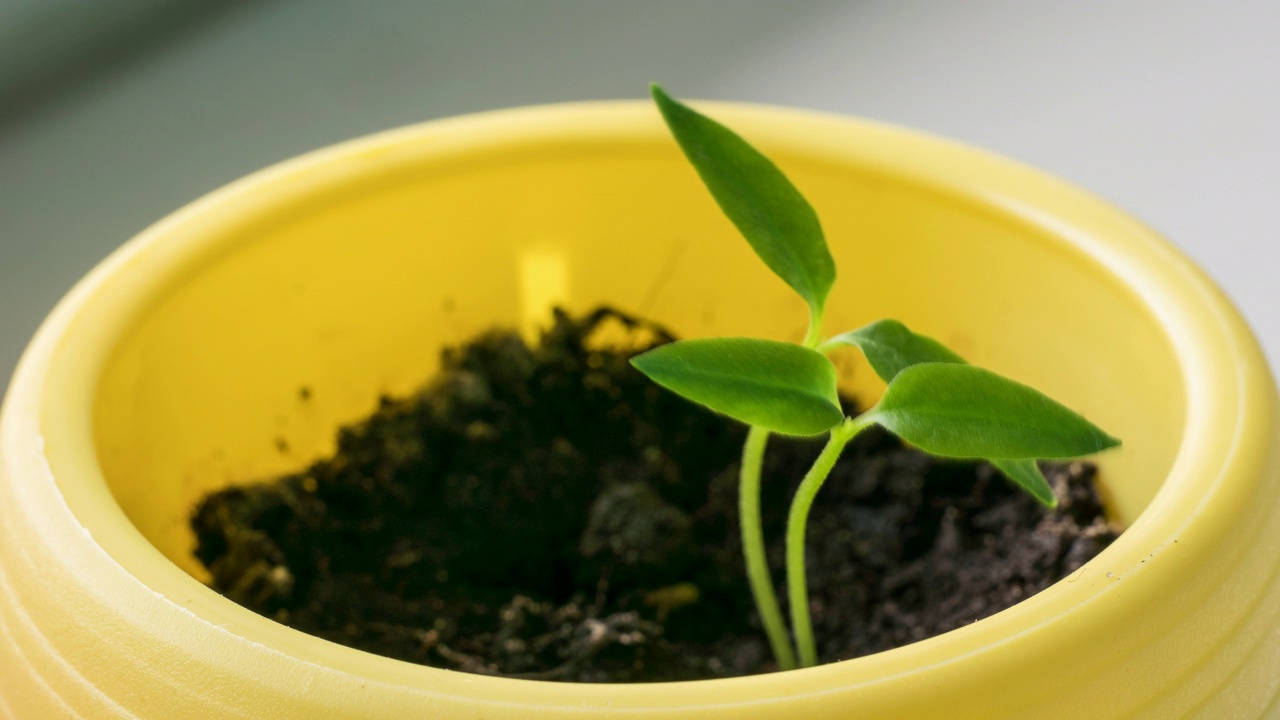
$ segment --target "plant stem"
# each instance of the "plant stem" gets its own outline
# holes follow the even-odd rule
[[[739,513],[743,550],[749,584],[768,640],[780,670],[788,670],[796,668],[796,659],[769,572],[763,534],[760,504],[762,463],[769,431],[761,427],[751,426],[745,443],[741,466],[739,496]]]
[[[816,348],[821,340],[821,334],[822,316],[821,311],[811,306],[809,322],[803,345],[809,348]]]
[[[805,536],[808,516],[815,497],[847,444],[864,429],[874,423],[867,413],[855,419],[846,419],[842,425],[832,430],[830,439],[798,487],[789,512],[786,540],[786,560],[788,596],[794,634],[801,667],[811,667],[818,663],[810,615],[805,563]]]
[[[818,352],[824,355],[828,355],[833,351],[841,346],[842,343],[834,339],[829,339],[816,345],[815,348]]]

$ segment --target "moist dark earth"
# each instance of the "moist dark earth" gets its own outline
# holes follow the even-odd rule
[[[514,331],[492,331],[443,354],[442,371],[430,385],[409,398],[384,398],[370,419],[340,431],[337,453],[300,473],[210,495],[191,519],[202,560],[217,591],[264,616],[333,642],[416,663],[490,675],[578,682],[645,682],[727,677],[775,671],[746,583],[737,522],[736,476],[746,428],[663,391],[628,365],[629,356],[673,338],[661,328],[606,308],[577,318],[557,311],[552,328],[532,348]],[[818,496],[809,524],[807,561],[814,629],[822,662],[860,657],[946,632],[1005,609],[1070,574],[1116,538],[1094,489],[1094,467],[1081,463],[1043,466],[1061,502],[1047,511],[985,464],[936,460],[873,428],[851,443]],[[763,488],[764,525],[776,587],[782,589],[784,518],[795,486],[820,450],[820,442],[772,438],[766,458]],[[300,388],[298,402],[310,402],[311,389]]]

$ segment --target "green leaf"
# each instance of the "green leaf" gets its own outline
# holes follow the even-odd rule
[[[913,332],[902,323],[891,319],[884,319],[872,323],[861,328],[838,335],[827,341],[824,346],[839,344],[855,346],[863,352],[875,371],[884,381],[889,382],[902,370],[913,365],[930,362],[965,363],[962,358],[936,340]]]
[[[930,362],[964,364],[965,360],[936,340],[913,332],[897,320],[885,319],[834,337],[824,343],[824,348],[837,344],[856,346],[863,352],[878,375],[888,383],[900,372],[911,366]],[[1057,499],[1034,459],[995,459],[988,459],[1000,472],[1047,507],[1056,507]]]
[[[1049,483],[1040,470],[1034,459],[992,459],[991,464],[1017,485],[1024,489],[1043,505],[1051,508],[1057,506],[1057,499]]]
[[[796,344],[749,338],[706,338],[669,343],[632,358],[631,364],[660,385],[688,399],[745,423],[787,435],[815,435],[830,429],[843,420],[836,389],[836,370],[828,359],[816,351]]]
[[[1096,453],[1121,443],[1076,413],[1034,389],[975,366],[945,363],[925,363],[905,368],[893,379],[880,401],[871,412],[874,421],[927,452],[946,457],[1001,459],[1068,458]]]
[[[834,262],[829,252],[818,217],[808,202],[774,163],[729,129],[668,96],[657,84],[652,84],[651,93],[669,129],[724,213],[735,225],[767,266],[806,300],[814,317],[820,319],[836,273]]]

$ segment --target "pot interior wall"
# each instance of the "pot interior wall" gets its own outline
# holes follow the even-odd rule
[[[195,500],[211,490],[296,469],[331,449],[336,428],[372,410],[380,394],[406,394],[433,374],[440,349],[497,323],[533,331],[556,303],[581,311],[602,302],[657,318],[685,336],[748,334],[798,340],[807,319],[802,302],[763,267],[717,209],[671,144],[656,137],[608,144],[588,139],[493,147],[433,162],[381,158],[325,183],[316,193],[258,205],[241,220],[221,223],[210,251],[182,261],[171,282],[156,291],[120,340],[100,384],[94,420],[100,463],[114,496],[140,531],[174,562],[197,575],[187,519]],[[829,333],[882,317],[895,317],[948,343],[971,360],[1038,386],[1126,440],[1126,448],[1101,458],[1115,516],[1130,523],[1152,499],[1174,461],[1185,420],[1186,398],[1175,353],[1153,313],[1098,262],[1043,226],[964,189],[948,190],[912,175],[781,147],[768,149],[812,201],[823,221],[841,274],[826,318]],[[864,363],[842,360],[842,380],[869,403],[883,388]]]

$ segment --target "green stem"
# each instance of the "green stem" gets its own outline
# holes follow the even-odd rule
[[[842,346],[843,344],[833,339],[829,339],[816,345],[815,348],[818,352],[826,356],[836,349]]]
[[[749,583],[768,640],[781,670],[790,670],[796,667],[795,657],[769,572],[763,534],[760,505],[762,464],[769,431],[752,425],[749,430],[744,448],[740,474],[739,511],[743,551]]]
[[[794,634],[801,667],[812,667],[818,663],[810,615],[805,564],[805,538],[808,515],[816,495],[834,466],[845,446],[861,431],[874,423],[867,413],[855,419],[846,419],[842,425],[832,430],[829,441],[805,476],[796,492],[789,513],[786,540],[786,560],[788,596]]]
[[[806,348],[816,348],[821,340],[822,312],[810,305],[810,313],[809,324],[803,344]]]

